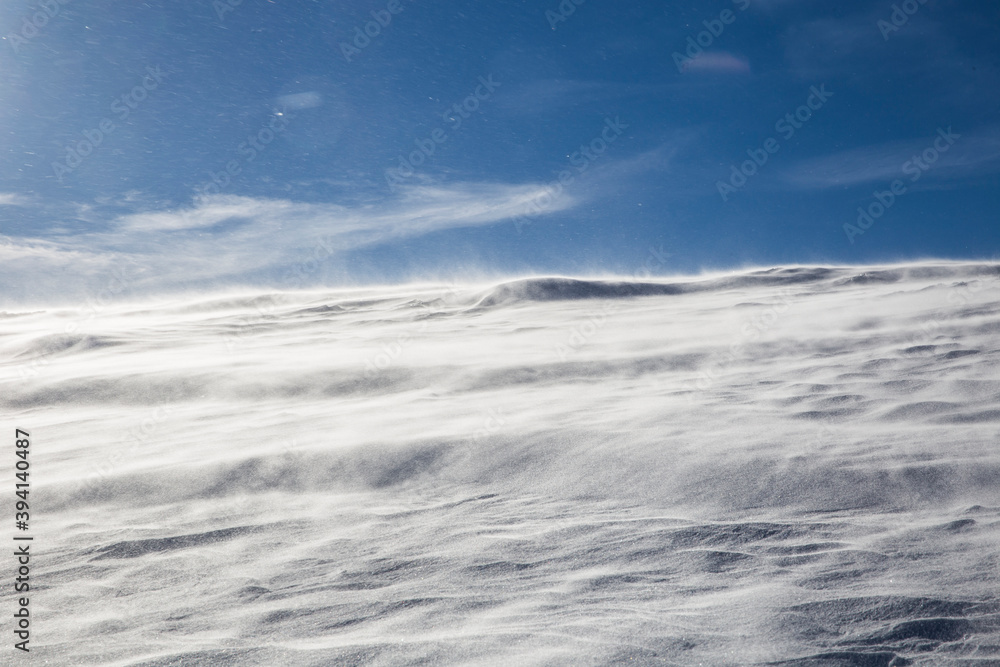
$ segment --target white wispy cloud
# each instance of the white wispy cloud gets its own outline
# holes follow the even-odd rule
[[[863,183],[889,181],[901,177],[904,164],[934,147],[938,134],[933,132],[924,137],[865,146],[795,162],[781,174],[785,182],[798,188],[815,189],[857,185]],[[941,153],[925,173],[929,178],[949,178],[970,176],[983,171],[993,172],[1000,168],[1000,128],[988,128],[967,132],[962,128],[952,126],[952,130],[960,136],[946,151]]]
[[[465,183],[449,185],[421,185],[402,189],[397,197],[380,203],[354,206],[228,195],[201,196],[188,207],[137,212],[119,217],[98,231],[45,239],[15,238],[0,246],[0,283],[19,286],[7,292],[42,298],[66,294],[67,285],[85,293],[99,288],[114,271],[131,275],[129,289],[164,289],[173,285],[238,279],[242,274],[276,271],[307,259],[319,243],[331,254],[449,229],[490,225],[514,217],[546,191],[542,184]],[[573,207],[579,201],[568,193],[546,210],[551,213]]]
[[[445,229],[490,224],[512,216],[544,190],[541,185],[461,184],[453,186],[418,186],[402,189],[399,197],[383,204],[351,207],[330,203],[311,203],[230,195],[203,196],[188,208],[132,214],[119,219],[117,234],[131,235],[212,230],[227,223],[240,230],[231,232],[232,237],[266,236],[278,229],[296,229],[338,237],[343,247],[347,249]],[[562,207],[572,206],[572,200],[566,200]]]
[[[749,62],[745,57],[739,56],[726,52],[706,52],[686,61],[682,68],[684,72],[723,73],[749,73],[751,70]]]
[[[30,205],[30,199],[21,195],[13,193],[0,193],[0,206],[17,206],[24,207]]]

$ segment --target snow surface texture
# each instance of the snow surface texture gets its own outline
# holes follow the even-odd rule
[[[1000,450],[1000,265],[922,263],[873,268],[801,267],[648,282],[529,279],[491,286],[413,286],[193,298],[177,301],[2,314],[3,383],[1,402],[11,434],[4,478],[13,481],[13,427],[32,432],[33,661],[57,665],[801,665],[805,666],[1000,665]],[[9,629],[14,592],[4,584],[0,598]]]

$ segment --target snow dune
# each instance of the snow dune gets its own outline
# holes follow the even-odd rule
[[[1000,264],[924,262],[880,267],[793,267],[650,281],[531,278],[494,285],[414,285],[291,293],[227,294],[109,305],[96,317],[68,308],[0,313],[1,405],[8,424],[33,434],[33,659],[60,665],[716,665],[890,666],[907,665],[1000,665]],[[9,611],[15,594],[5,585],[0,605]]]

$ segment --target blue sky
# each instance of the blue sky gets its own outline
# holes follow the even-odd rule
[[[661,274],[791,263],[866,263],[931,257],[996,259],[1000,236],[997,221],[1000,163],[999,6],[995,2],[760,0],[613,3],[600,0],[468,3],[371,0],[350,2],[17,0],[0,7],[0,137],[0,283],[5,301],[53,300],[92,293],[115,281],[131,294],[242,285],[284,287],[539,274],[635,273],[654,249],[670,258],[656,268]]]

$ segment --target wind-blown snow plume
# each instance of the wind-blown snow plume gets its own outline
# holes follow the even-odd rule
[[[1000,265],[927,262],[883,267],[792,267],[647,282],[534,277],[495,285],[395,287],[220,295],[109,306],[95,317],[70,309],[2,313],[3,406],[12,426],[32,431],[40,597],[35,610],[40,657],[65,665],[577,664],[985,665],[999,662],[1000,601],[995,594],[1000,462]],[[567,350],[567,334],[597,313],[602,324]]]

